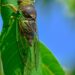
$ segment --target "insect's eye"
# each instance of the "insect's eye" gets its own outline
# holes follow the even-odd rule
[[[24,1],[22,0],[18,0],[18,4],[22,3]]]
[[[27,5],[29,6],[24,6],[22,7],[22,11],[24,15],[25,16],[29,17],[29,16],[33,18],[34,19],[36,19],[36,12],[34,7],[32,6],[34,5]]]
[[[23,15],[27,18],[31,18],[30,14],[26,13],[28,12],[23,12]]]

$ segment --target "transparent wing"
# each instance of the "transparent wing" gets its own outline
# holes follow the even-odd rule
[[[36,22],[33,20],[28,21],[28,20],[25,20],[25,18],[22,17],[20,18],[20,23],[19,23],[20,31],[23,37],[24,36],[26,38],[27,34],[30,35],[30,37],[32,37],[32,39],[30,38],[30,40],[32,40],[31,42],[32,42],[33,45],[32,46],[33,47],[33,53],[32,54],[34,55],[34,58],[31,59],[34,59],[34,63],[36,68],[37,68],[38,65],[37,65],[38,64],[38,60],[39,60],[39,45],[38,45],[38,41],[40,40],[38,39],[37,26],[36,26]],[[23,47],[24,45],[22,45]],[[28,42],[28,41],[27,42]],[[23,43],[22,43],[23,44]]]
[[[30,55],[30,51],[27,41],[25,37],[21,35],[20,31],[22,30],[19,28],[19,20],[17,20],[18,22],[17,21],[18,24],[16,24],[16,32],[17,44],[19,51],[21,60],[23,64],[23,71],[22,69],[23,73],[22,71],[23,75],[30,75],[27,73],[30,73],[30,70],[28,69],[30,65],[31,67],[31,62],[30,64],[31,60],[31,59],[29,55]],[[25,73],[27,74],[24,74]]]

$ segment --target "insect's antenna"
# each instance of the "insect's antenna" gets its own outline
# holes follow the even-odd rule
[[[12,4],[0,4],[0,6],[5,7],[9,7],[15,12],[17,12],[18,9]]]

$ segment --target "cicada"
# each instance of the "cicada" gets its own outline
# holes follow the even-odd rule
[[[34,39],[35,34],[37,33],[36,22],[36,12],[34,6],[31,4],[26,5],[22,5],[23,1],[24,0],[18,0],[19,8],[21,11],[24,17],[23,19],[21,16],[22,22],[20,19],[19,24],[21,34],[25,36],[28,41],[30,45],[31,46],[32,46],[32,42]]]
[[[36,15],[37,17],[36,12],[34,5],[33,6],[33,1],[27,0],[18,0],[17,4],[18,2],[18,8],[16,8],[11,4],[4,5],[3,3],[3,6],[10,6],[14,11],[12,15],[14,20],[15,20],[15,17],[18,23],[18,25],[16,25],[16,38],[20,54],[22,61],[24,65],[24,69],[25,67],[24,72],[25,70],[24,75],[29,75],[29,70],[32,70],[30,69],[35,68],[37,71],[38,65],[39,56],[38,41],[37,29],[36,20]],[[27,1],[29,2],[26,2]]]
[[[18,0],[19,10],[20,12],[21,10],[22,16],[20,17],[19,24],[19,29],[21,36],[24,36],[27,40],[29,44],[29,46],[33,46],[34,51],[33,49],[34,54],[33,52],[34,58],[34,60],[35,64],[34,62],[36,69],[37,67],[38,61],[37,63],[38,57],[38,42],[37,31],[36,18],[37,14],[36,16],[36,11],[34,6],[30,3],[28,1],[28,4],[25,3],[26,0],[25,1],[23,0]],[[24,4],[23,5],[23,3],[24,3]]]

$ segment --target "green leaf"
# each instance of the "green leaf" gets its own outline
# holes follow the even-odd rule
[[[5,35],[3,34],[6,33],[8,29],[9,26],[8,23],[12,13],[13,13],[13,10],[9,7],[5,6],[1,6],[1,14],[3,21],[3,29],[1,34]],[[14,4],[12,5],[16,6],[17,9],[17,0],[0,0],[1,2],[1,4]]]
[[[12,22],[9,26],[8,23],[12,12],[13,12],[12,10],[7,8],[8,7],[2,7],[1,10],[4,23],[3,29],[0,39],[0,45],[1,57],[0,61],[1,61],[2,61],[3,66],[4,67],[0,69],[3,69],[4,72],[2,72],[6,75],[24,75],[22,74],[23,72],[23,68],[24,66],[20,57],[19,51],[18,49],[23,47],[20,47],[18,48],[16,40],[16,22],[14,19],[13,24]],[[37,72],[36,74],[35,70],[33,70],[31,75],[65,75],[63,70],[60,65],[57,61],[53,54],[50,52],[48,48],[41,43],[39,43],[40,49],[40,62],[39,67]],[[18,0],[2,0],[2,3],[8,3],[6,2],[11,3],[13,3],[11,4],[17,5],[16,2]],[[42,74],[41,72],[42,69]],[[2,63],[0,62],[0,64]]]
[[[25,75],[23,74],[24,70],[24,65],[20,56],[20,52],[19,49],[22,50],[23,48],[23,46],[20,44],[18,48],[18,45],[16,37],[16,26],[17,28],[16,23],[18,26],[18,21],[17,23],[15,19],[14,18],[13,23],[12,22],[7,31],[3,36],[1,41],[0,39],[1,42],[0,47],[0,49],[2,54],[2,58],[4,69],[3,67],[5,75]],[[43,75],[41,74],[41,70],[42,70],[40,66],[41,62],[41,61],[40,59],[40,64],[38,66],[37,73],[34,68],[31,68],[31,73],[28,75]],[[19,44],[20,42],[21,44],[20,40],[21,41],[23,41],[25,49],[26,48],[28,50],[26,47],[27,47],[26,42],[25,44],[25,39],[21,38],[23,39],[19,40]],[[27,56],[24,60],[27,58],[28,60],[28,58]],[[30,61],[29,64],[31,63]],[[32,49],[31,51],[33,51]],[[29,67],[31,67],[30,65]]]
[[[4,38],[3,36],[0,47],[2,55],[2,59],[4,68],[5,75],[22,75],[21,72],[22,74],[23,67],[20,57],[17,44],[16,39],[16,23],[15,22],[17,21],[14,21],[12,25],[11,24],[6,34],[4,34]]]
[[[69,16],[75,16],[75,0],[61,0],[61,4],[62,2],[64,6],[64,3],[66,7],[65,8],[69,11],[67,12]]]
[[[73,12],[74,10],[75,12],[75,0],[69,0],[65,1],[68,6],[68,8],[71,9],[69,10]]]
[[[5,75],[22,75],[24,65],[22,63],[21,58],[20,60],[19,49],[21,47],[18,48],[16,40],[16,20],[14,20],[13,23],[11,23],[10,27],[8,29],[6,35],[5,33],[3,38],[2,38],[0,47],[2,55],[2,59],[4,68]],[[44,75],[65,75],[63,70],[60,65],[57,61],[53,54],[52,54],[48,48],[41,43],[39,43],[40,49],[40,53],[41,55],[40,56],[41,60],[40,61],[38,73],[35,72],[34,74],[35,69],[34,71],[33,69],[33,73],[30,75],[39,75],[37,74],[41,75],[41,69],[43,72],[42,73],[44,73],[42,75],[46,74]],[[25,47],[26,49],[26,46]]]
[[[21,61],[19,53],[17,44],[16,39],[16,21],[14,21],[10,26],[6,34],[4,34],[4,38],[3,36],[0,47],[2,55],[2,59],[4,68],[4,71],[5,75],[22,75],[23,67],[23,65]],[[41,56],[40,54],[41,60],[40,61],[38,73],[35,72],[34,74],[35,69],[34,71],[33,69],[33,74],[30,75],[44,75],[44,74],[47,75],[64,75],[64,71],[62,69],[60,65],[57,61],[55,57],[53,55],[49,50],[49,49],[45,47],[42,43],[39,43],[40,48],[40,52]],[[43,74],[41,74],[41,73],[40,71],[41,69]]]
[[[40,43],[40,51],[42,59],[43,64],[45,68],[47,71],[45,72],[49,71],[49,73],[53,73],[50,75],[65,75],[65,73],[60,65],[57,60],[49,49],[44,45],[40,42],[39,45]],[[51,74],[46,74],[49,75]],[[44,75],[44,74],[43,73],[43,75]]]
[[[0,75],[4,75],[3,65],[1,55],[1,51],[0,53]]]

